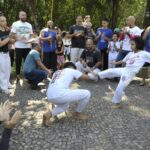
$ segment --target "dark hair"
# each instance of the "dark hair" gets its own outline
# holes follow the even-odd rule
[[[78,15],[77,17],[76,15],[76,20],[78,17],[82,17],[82,15]]]
[[[117,35],[118,39],[119,38],[119,34],[116,32],[114,32],[113,35]]]
[[[67,32],[65,31],[63,31],[61,37],[64,38],[66,36]]]
[[[32,44],[32,49],[35,49],[38,45],[39,47],[39,43],[32,43],[31,46]]]
[[[145,45],[145,44],[144,40],[140,37],[136,37],[131,40],[134,41],[136,45],[136,48],[139,50],[143,50]]]
[[[109,20],[107,18],[103,18],[105,19],[102,19],[102,21],[105,21],[109,23]]]
[[[76,67],[74,63],[70,62],[66,62],[65,64],[64,62],[63,68],[72,68],[76,69]]]

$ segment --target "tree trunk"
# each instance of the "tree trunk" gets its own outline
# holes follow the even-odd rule
[[[150,26],[150,0],[147,0],[147,2],[145,14],[144,20],[143,27],[146,28],[149,26]]]
[[[39,27],[38,18],[38,13],[36,7],[36,1],[34,0],[24,0],[25,4],[28,6],[34,21],[35,30],[38,32],[40,31]]]
[[[112,30],[113,29],[117,27],[118,19],[119,5],[120,0],[112,0],[112,18],[111,21],[112,19],[111,25]]]

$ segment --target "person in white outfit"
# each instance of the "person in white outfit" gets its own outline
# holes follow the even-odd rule
[[[122,106],[121,103],[121,99],[125,89],[133,79],[135,76],[139,71],[145,63],[145,62],[149,62],[150,64],[150,53],[149,53],[145,51],[140,51],[144,49],[144,42],[141,37],[137,37],[133,39],[131,43],[131,47],[133,51],[134,52],[130,52],[123,60],[116,62],[112,62],[112,64],[126,64],[124,68],[114,68],[103,71],[98,73],[98,75],[101,79],[115,77],[120,77],[120,80],[115,92],[114,96],[112,100],[113,103],[115,108],[119,108]]]
[[[81,60],[76,63],[77,70],[78,70],[84,73],[88,73],[88,75],[92,80],[97,81],[98,79],[98,77],[93,75],[92,71],[93,72],[95,72],[95,73],[100,71],[101,63],[101,55],[99,51],[95,51],[97,50],[95,49],[93,43],[93,39],[87,39],[86,42],[86,48],[82,53],[80,59]]]
[[[9,36],[9,32],[6,28],[7,22],[5,16],[1,15],[0,16],[0,88],[4,93],[8,94],[10,93],[9,91],[9,87],[11,86],[9,81],[10,79],[11,68],[9,52],[8,45],[9,42],[13,42],[13,39],[10,39]]]
[[[56,116],[61,113],[66,111],[68,108],[70,103],[73,102],[77,101],[79,102],[75,113],[74,114],[75,119],[86,120],[89,118],[88,115],[86,115],[82,114],[82,112],[85,108],[90,99],[91,95],[90,91],[83,89],[70,89],[70,86],[73,80],[75,79],[79,80],[80,79],[87,80],[85,79],[90,80],[89,76],[80,72],[81,71],[76,70],[76,66],[71,62],[68,62],[64,64],[64,68],[61,70],[56,71],[53,75],[51,83],[49,85],[47,92],[48,101],[51,102],[57,106],[50,111],[46,112],[43,116],[43,123],[45,126],[49,126],[50,120],[50,118]]]
[[[114,32],[112,39],[112,41],[110,41],[108,47],[109,51],[108,58],[108,68],[115,68],[115,65],[111,64],[112,61],[115,61],[118,55],[118,53],[120,50],[120,41],[118,39],[118,35],[115,33]]]

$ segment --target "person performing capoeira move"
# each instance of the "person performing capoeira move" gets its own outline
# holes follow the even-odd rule
[[[66,111],[68,109],[70,102],[78,101],[79,103],[77,107],[76,111],[74,114],[74,118],[76,119],[83,120],[87,120],[89,117],[86,115],[82,114],[82,112],[86,106],[90,99],[91,95],[90,91],[83,89],[70,89],[70,86],[73,80],[76,79],[90,80],[90,78],[88,75],[84,74],[77,70],[76,71],[76,66],[71,62],[67,62],[66,64],[65,62],[63,69],[61,70],[56,71],[53,75],[51,83],[49,85],[47,92],[48,101],[51,102],[57,106],[50,111],[46,112],[43,116],[43,123],[45,126],[49,126],[50,124],[50,118],[56,116],[61,113]]]
[[[120,80],[115,92],[114,96],[112,100],[112,101],[114,104],[114,108],[121,108],[122,105],[121,104],[122,95],[123,95],[125,89],[133,79],[135,76],[139,71],[145,63],[146,62],[150,63],[150,53],[146,52],[147,51],[142,51],[144,48],[144,41],[139,37],[135,37],[131,42],[131,47],[133,51],[134,52],[130,52],[123,60],[116,62],[112,62],[112,64],[126,64],[124,68],[114,68],[103,71],[98,73],[98,75],[101,79],[115,77],[120,77]]]

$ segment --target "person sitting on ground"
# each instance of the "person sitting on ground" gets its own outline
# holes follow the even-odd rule
[[[9,101],[7,101],[3,104],[0,104],[0,123],[2,123],[4,127],[4,131],[3,131],[1,140],[0,141],[0,150],[8,150],[9,148],[9,143],[12,131],[13,127],[14,128],[21,116],[21,111],[16,111],[10,120],[10,113],[12,109],[11,104]]]
[[[98,72],[100,71],[101,63],[101,55],[99,51],[95,51],[97,50],[95,49],[93,43],[93,39],[87,39],[86,44],[86,48],[82,53],[80,59],[81,60],[76,63],[77,70],[78,70],[84,73],[88,73],[89,77],[91,77],[91,79],[97,81],[98,79],[98,78],[94,76],[91,72],[94,71],[94,72]]]
[[[131,48],[133,51],[134,52],[130,52],[123,60],[117,62],[113,62],[111,63],[115,65],[118,64],[126,64],[125,67],[121,68],[112,68],[105,71],[99,72],[98,75],[101,79],[115,77],[120,77],[120,80],[115,92],[114,96],[112,100],[112,101],[114,104],[114,108],[120,108],[122,107],[121,102],[122,97],[124,93],[125,88],[126,88],[133,79],[135,76],[140,70],[146,61],[150,63],[150,53],[143,51],[144,47],[144,42],[142,38],[140,37],[135,37],[131,42]]]
[[[42,82],[45,78],[46,79],[48,74],[51,75],[51,70],[45,67],[45,66],[42,62],[40,58],[40,52],[41,48],[39,43],[36,41],[32,43],[32,49],[27,56],[27,57],[24,64],[23,69],[25,78],[26,78],[31,86],[31,89],[35,90],[39,90],[41,88],[38,85],[38,83]]]
[[[43,123],[45,126],[49,126],[51,122],[50,123],[50,118],[51,118],[58,115],[59,114],[66,111],[68,108],[70,103],[73,102],[78,101],[79,103],[75,113],[74,114],[75,119],[83,120],[87,120],[89,117],[89,116],[82,114],[82,113],[90,99],[91,95],[90,91],[83,89],[70,89],[70,86],[74,79],[80,80],[90,80],[90,78],[88,75],[84,74],[77,70],[76,71],[76,67],[72,62],[69,62],[65,63],[62,70],[59,70],[54,73],[52,79],[51,83],[49,85],[47,92],[48,101],[56,105],[51,111],[49,109],[43,116]]]

